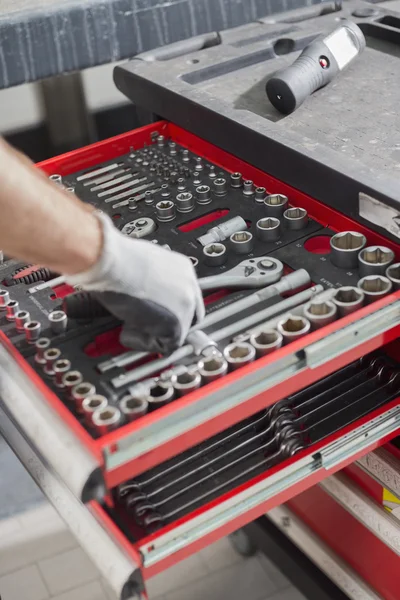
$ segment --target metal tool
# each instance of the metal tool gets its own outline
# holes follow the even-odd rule
[[[212,228],[205,234],[198,238],[199,243],[204,246],[214,242],[222,242],[229,238],[233,234],[239,231],[243,231],[247,230],[247,225],[245,221],[242,217],[238,216],[224,222],[219,225]]]
[[[49,323],[53,333],[58,335],[63,333],[66,331],[68,323],[68,318],[65,312],[61,310],[57,310],[52,312],[48,316]]]
[[[207,185],[198,185],[195,190],[196,194],[196,199],[198,204],[203,205],[209,204],[212,200],[211,192],[211,188]],[[196,184],[195,180],[193,184]]]
[[[214,165],[210,165],[209,168],[208,176],[210,179],[214,179],[217,178],[216,167]]]
[[[102,175],[110,172],[111,171],[115,170],[122,166],[123,163],[114,163],[100,168],[92,171],[79,176],[75,179],[79,182],[88,180]]]
[[[246,179],[243,182],[242,193],[245,197],[250,198],[254,196],[254,183],[252,180]]]
[[[195,207],[195,201],[192,193],[188,192],[182,192],[177,195],[175,200],[176,210],[181,213],[187,213],[192,211]]]
[[[303,312],[304,316],[311,324],[312,329],[315,330],[333,322],[336,319],[338,310],[337,305],[327,300],[322,300],[314,299],[305,306]]]
[[[285,114],[291,113],[302,104],[307,97],[320,88],[328,84],[358,56],[364,49],[366,44],[364,36],[361,30],[354,22],[344,20],[339,27],[329,34],[318,37],[307,46],[292,65],[276,73],[267,81],[266,92],[270,101],[277,110]]]
[[[105,203],[115,202],[133,196],[131,195],[136,195],[136,202],[139,198],[138,194],[150,188],[155,188],[155,182],[149,182],[151,183],[143,184],[135,188],[131,188],[126,191],[120,193],[115,196],[105,199]],[[124,204],[120,203],[119,206],[127,205],[128,204],[127,200]],[[140,200],[144,198],[144,193],[140,196]],[[113,208],[116,208],[116,205],[114,203]],[[148,178],[142,178],[143,180]]]
[[[225,245],[221,243],[211,243],[204,247],[203,250],[204,259],[205,263],[211,266],[219,266],[225,263],[227,259],[227,253]]]
[[[264,187],[258,186],[260,187],[256,187],[254,197],[255,202],[258,204],[264,204],[265,196],[267,192],[267,191]]]
[[[30,322],[30,314],[28,311],[22,310],[23,311],[18,311],[15,315],[15,324],[17,331],[24,331],[24,327],[26,323]]]
[[[355,269],[358,265],[358,254],[364,247],[367,241],[365,236],[359,232],[351,231],[347,231],[336,234],[332,236],[330,241],[331,251],[330,257],[333,264],[339,268],[348,269]]]
[[[200,373],[193,370],[185,369],[184,371],[178,374],[174,374],[171,379],[171,382],[178,397],[181,397],[188,394],[197,389],[201,386],[202,379]]]
[[[266,329],[262,328],[258,333],[250,335],[250,343],[255,349],[257,358],[267,355],[273,352],[281,347],[283,343],[283,338],[281,334],[277,331],[273,329]]]
[[[230,175],[230,183],[231,187],[236,188],[241,188],[242,186],[242,174],[238,172],[235,172]]]
[[[63,186],[63,183],[62,176],[58,174],[53,174],[49,176],[49,180],[53,183],[59,186]]]
[[[399,290],[400,288],[400,263],[395,263],[388,267],[386,271],[386,277],[392,282],[394,290]]]
[[[283,264],[277,259],[270,257],[260,257],[253,259],[247,259],[228,271],[220,274],[199,279],[198,282],[201,289],[203,291],[219,288],[258,288],[276,282],[281,278],[283,271]]]
[[[93,428],[93,422],[92,418],[94,413],[98,410],[105,410],[108,405],[108,401],[106,397],[98,394],[95,394],[91,396],[84,399],[82,403],[82,414],[84,418],[86,425]]]
[[[235,370],[250,363],[254,361],[256,356],[256,351],[254,347],[249,343],[245,342],[233,342],[224,348],[223,355],[228,364],[229,370]]]
[[[172,201],[168,200],[162,200],[156,204],[156,213],[157,219],[161,222],[168,222],[174,220],[176,215],[175,205]]]
[[[29,321],[29,323],[25,323],[24,328],[25,338],[28,344],[33,344],[39,339],[42,329],[42,325],[40,321]]]
[[[187,188],[187,185],[185,180],[183,177],[179,177],[177,181],[177,188],[178,192],[185,192]]]
[[[200,173],[198,171],[194,171],[193,174],[193,185],[197,187],[202,185],[202,181]],[[197,188],[196,191],[197,193]],[[207,185],[206,187],[208,187]]]
[[[133,238],[138,239],[146,237],[156,231],[157,226],[154,220],[148,217],[141,217],[125,224],[121,231],[124,234],[128,236]]]
[[[270,194],[264,199],[264,203],[266,216],[270,217],[274,217],[278,219],[281,219],[286,209],[288,204],[288,199],[286,195],[280,194]]]
[[[93,395],[96,394],[96,389],[94,385],[89,382],[84,381],[73,387],[70,393],[71,400],[72,400],[75,406],[75,410],[79,413],[82,413],[82,404],[84,399]]]
[[[361,278],[357,285],[364,292],[365,298],[366,303],[368,304],[374,301],[383,297],[391,292],[393,287],[392,283],[388,278],[381,275],[371,275]]]
[[[228,192],[228,185],[226,179],[223,177],[217,177],[213,182],[213,186],[214,194],[217,196],[225,196]]]
[[[71,394],[73,389],[78,385],[83,382],[83,376],[81,372],[74,370],[75,371],[70,371],[63,375],[62,379],[62,383],[64,387],[66,398],[71,401]]]
[[[90,192],[95,192],[108,189],[113,188],[119,184],[129,180],[133,179],[134,175],[130,173],[125,173],[119,177],[110,179],[110,180],[103,183],[98,184],[91,188],[90,187]],[[130,183],[138,183],[138,180],[135,181]],[[119,191],[120,187],[119,189],[114,191]]]
[[[310,322],[304,317],[299,316],[295,315],[290,315],[283,319],[278,323],[277,327],[277,331],[282,335],[284,344],[287,344],[295,340],[302,338],[310,332],[311,326]]]
[[[5,310],[8,303],[9,303],[10,299],[10,295],[8,291],[6,290],[0,289],[0,310]]]
[[[370,275],[385,275],[386,270],[393,261],[395,257],[394,252],[388,248],[383,246],[370,246],[360,251],[358,255],[358,267],[360,276],[363,277]]]
[[[141,397],[137,397],[130,395],[125,395],[121,400],[119,404],[119,408],[123,416],[130,422],[134,421],[148,413],[149,407],[149,403],[147,398]]]
[[[53,365],[54,377],[54,384],[60,388],[64,388],[63,378],[65,374],[71,370],[71,364],[70,360],[66,359],[60,359],[55,361]],[[50,339],[49,342],[50,344]]]
[[[204,384],[211,383],[211,382],[221,378],[228,373],[228,364],[224,357],[219,354],[215,353],[208,356],[206,356],[198,362],[198,371]]]
[[[114,171],[99,177],[95,178],[95,179],[83,182],[83,186],[88,187],[86,186],[93,185],[97,185],[108,182],[115,178],[115,177],[123,174],[127,172],[126,168],[121,168]],[[138,172],[132,174],[135,176],[137,176]]]
[[[45,350],[43,356],[45,360],[44,373],[49,376],[53,377],[55,373],[54,372],[53,366],[56,361],[60,359],[61,355],[61,350],[58,348],[49,348]]]
[[[279,240],[281,236],[281,223],[279,219],[272,217],[268,217],[259,220],[256,224],[256,234],[257,238],[264,242],[273,242]]]
[[[204,166],[203,163],[203,159],[200,157],[196,157],[194,158],[195,166],[195,171],[199,172],[203,170]]]
[[[105,408],[101,408],[95,411],[92,416],[92,421],[93,427],[98,435],[101,436],[106,434],[116,429],[120,426],[122,419],[121,411],[117,408],[112,406],[108,406]]]
[[[335,294],[332,299],[333,303],[338,307],[339,316],[343,317],[354,312],[362,307],[364,303],[365,297],[364,291],[359,288],[351,286],[344,286],[336,290]]]
[[[167,404],[174,399],[175,395],[174,387],[171,382],[167,382],[159,381],[151,386],[149,390],[148,400],[149,404],[149,409],[150,411]]]
[[[50,339],[48,338],[40,338],[35,341],[35,343],[36,353],[34,357],[34,359],[36,363],[44,365],[46,363],[46,359],[44,357],[44,352],[50,347],[51,343]]]
[[[10,300],[6,306],[6,319],[9,321],[14,321],[16,315],[19,311],[19,302],[15,300]]]
[[[135,197],[133,196],[131,197],[129,197],[127,201],[128,203],[128,209],[130,212],[134,212],[138,210],[138,205]]]
[[[97,194],[98,198],[103,198],[117,193],[118,192],[122,192],[125,190],[130,189],[134,186],[141,183],[145,182],[148,178],[146,176],[130,180],[110,189],[107,189]],[[105,202],[110,202],[121,199],[118,197],[113,196],[112,198],[108,198]],[[135,192],[131,191],[128,195],[132,195]]]
[[[247,231],[240,231],[235,233],[230,236],[230,244],[233,251],[237,254],[248,254],[252,251],[253,247],[253,237],[252,233],[246,230]]]
[[[302,208],[298,207],[293,207],[284,211],[283,216],[283,220],[286,226],[290,230],[300,230],[306,228],[308,224],[308,214],[306,210]]]
[[[131,198],[126,199],[128,200],[123,200],[112,205],[113,210],[114,209],[119,208],[124,206],[128,206],[131,199]],[[140,194],[136,194],[133,198],[134,199],[136,208],[138,202],[144,199],[146,199],[146,193],[151,190],[147,190],[147,191]],[[161,188],[154,188],[150,191],[154,194],[155,194],[161,191]],[[145,187],[151,187],[155,184],[152,183]],[[153,204],[153,201],[150,203]]]

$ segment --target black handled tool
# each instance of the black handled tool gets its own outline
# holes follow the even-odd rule
[[[317,38],[303,50],[301,54],[291,66],[276,73],[266,84],[266,91],[269,99],[276,109],[285,114],[291,113],[303,103],[305,99],[315,91],[332,81],[335,76],[348,66],[351,61],[362,52],[366,44],[364,36],[360,28],[354,23],[350,21],[344,21],[341,26],[326,36]]]

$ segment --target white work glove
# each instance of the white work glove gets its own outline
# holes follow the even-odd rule
[[[103,230],[103,249],[99,260],[89,271],[67,277],[68,284],[81,286],[85,290],[95,292],[96,298],[115,316],[124,323],[120,341],[123,345],[139,350],[166,354],[171,352],[183,343],[194,320],[199,323],[204,317],[205,311],[201,292],[192,263],[188,258],[182,255],[162,248],[151,242],[129,238],[119,232],[107,216],[98,214]]]

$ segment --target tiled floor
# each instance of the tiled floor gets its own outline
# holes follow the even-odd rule
[[[0,522],[0,595],[2,600],[116,600],[96,569],[77,544],[53,509],[46,503],[26,513]],[[149,600],[205,600],[269,600],[306,600],[263,555],[242,559],[232,548],[225,538],[148,582]]]

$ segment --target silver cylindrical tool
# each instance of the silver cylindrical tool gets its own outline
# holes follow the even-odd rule
[[[61,186],[63,185],[62,176],[58,174],[53,174],[49,176],[49,180],[58,185]]]
[[[168,200],[164,200],[157,203],[156,206],[156,213],[157,219],[161,222],[167,222],[172,221],[175,217],[175,205],[172,201]]]
[[[96,393],[96,389],[94,385],[89,382],[84,381],[74,387],[71,391],[71,398],[75,406],[75,408],[78,413],[82,413],[82,404],[84,399],[88,397],[92,396]]]
[[[73,187],[69,187],[65,188],[66,192],[68,192],[74,194],[75,192],[75,188]]]
[[[230,236],[230,243],[233,250],[236,254],[247,254],[251,252],[253,248],[253,235],[248,231],[238,231]]]
[[[44,353],[45,365],[44,369],[44,373],[49,376],[54,376],[54,371],[53,366],[56,361],[60,359],[61,355],[61,350],[57,348],[48,348]]]
[[[15,315],[15,325],[17,330],[20,331],[24,331],[24,327],[26,323],[30,322],[30,313],[27,311],[22,310],[24,311],[18,311]]]
[[[7,305],[10,300],[10,296],[8,291],[6,290],[2,290],[1,288],[0,293],[0,310],[5,310]]]
[[[161,148],[165,146],[166,141],[164,136],[163,135],[159,135],[157,138],[157,146]]]
[[[214,165],[210,165],[209,168],[208,177],[211,179],[215,179],[217,176],[216,170]]]
[[[273,329],[261,329],[260,331],[250,336],[250,344],[255,348],[257,357],[265,356],[273,352],[281,347],[283,343],[283,338],[280,333]]]
[[[366,303],[368,304],[385,296],[391,292],[393,287],[392,282],[388,278],[381,275],[372,275],[361,278],[357,285],[364,292],[365,296]]]
[[[264,242],[273,242],[279,240],[281,236],[281,223],[279,219],[272,217],[267,217],[259,220],[256,224],[256,234],[257,238]]]
[[[215,195],[219,196],[223,196],[227,194],[227,182],[225,178],[219,177],[213,180],[213,190]]]
[[[174,399],[175,394],[173,386],[170,382],[165,382],[161,381],[157,383],[150,387],[148,399],[149,403],[149,409],[153,410],[167,404]]]
[[[50,346],[51,342],[49,338],[39,338],[39,339],[35,341],[36,355],[35,353],[34,359],[36,363],[44,365],[46,363],[46,359],[44,357],[44,353]]]
[[[183,213],[191,212],[195,207],[195,203],[194,198],[192,193],[188,192],[182,192],[177,194],[175,202],[177,211]]]
[[[243,188],[242,192],[244,196],[248,197],[252,197],[254,194],[254,182],[251,180],[245,179],[247,180],[243,180]]]
[[[196,195],[197,203],[201,205],[208,204],[212,201],[211,190],[209,186],[207,185],[199,185],[196,189]]]
[[[266,191],[265,187],[256,187],[255,192],[255,202],[260,204],[264,204],[265,197],[266,195]]]
[[[360,251],[358,255],[358,267],[360,276],[363,277],[370,275],[385,275],[386,270],[393,261],[395,257],[394,252],[389,248],[382,246],[370,246]]]
[[[225,263],[227,259],[227,253],[225,245],[220,243],[211,243],[204,247],[203,251],[205,263],[211,266],[219,266]]]
[[[135,197],[131,197],[129,198],[128,199],[128,207],[129,211],[134,212],[137,210],[138,210],[138,205]]]
[[[171,195],[171,193],[168,184],[162,184],[160,190],[161,188],[161,196],[163,200],[168,199]]]
[[[95,394],[91,396],[84,399],[82,403],[82,412],[86,425],[93,428],[93,423],[92,419],[94,412],[98,410],[102,410],[106,409],[108,405],[108,401],[106,397],[98,394]]]
[[[61,334],[65,332],[67,328],[68,320],[67,314],[61,310],[57,310],[52,312],[48,316],[48,318],[51,329],[54,334]]]
[[[194,171],[196,172],[193,172],[193,185],[197,187],[197,186],[201,186],[202,182],[201,176],[199,172],[198,171]]]
[[[143,416],[146,415],[149,409],[149,403],[146,398],[137,396],[127,395],[122,398],[119,404],[120,411],[126,419],[130,422],[134,421]]]
[[[338,310],[337,305],[330,301],[326,300],[321,300],[315,299],[308,303],[304,308],[304,317],[310,321],[312,329],[315,330],[320,328],[332,322],[336,319]]]
[[[153,191],[149,190],[147,190],[144,194],[144,198],[146,206],[147,205],[152,205],[154,202],[154,196]]]
[[[337,267],[345,269],[352,269],[358,267],[358,254],[364,247],[367,241],[365,236],[359,232],[351,231],[346,231],[338,233],[331,237],[330,243],[331,249],[331,255],[330,253],[331,262]]]
[[[203,160],[201,157],[195,157],[194,161],[195,163],[195,167],[194,165],[195,171],[199,172],[204,169]]]
[[[249,343],[245,342],[240,342],[238,343],[234,342],[225,347],[223,353],[225,359],[228,363],[229,370],[235,370],[252,362],[253,362],[256,356],[256,351],[254,347]]]
[[[122,419],[121,411],[117,408],[112,406],[108,406],[103,409],[99,409],[94,412],[92,416],[92,421],[93,427],[99,436],[104,435],[116,429],[120,426]]]
[[[298,207],[292,207],[284,211],[283,216],[284,222],[289,230],[300,230],[306,228],[308,224],[308,214],[306,210],[302,208]]]
[[[337,289],[335,294],[332,299],[333,303],[337,306],[340,317],[343,317],[354,312],[362,307],[364,303],[365,297],[364,292],[360,289],[356,287],[350,286],[344,286]]]
[[[219,225],[212,228],[204,235],[199,237],[198,241],[204,246],[214,242],[222,242],[228,238],[233,234],[237,232],[246,231],[247,227],[245,220],[242,217],[238,216],[224,222]]]
[[[399,290],[400,288],[400,263],[396,263],[389,266],[389,267],[386,271],[386,277],[392,282],[394,290]]]
[[[10,300],[7,305],[6,308],[6,319],[9,321],[14,321],[16,315],[19,311],[19,302],[15,300]]]
[[[281,334],[283,338],[283,342],[285,345],[291,342],[301,338],[308,334],[310,332],[311,326],[310,322],[306,318],[296,315],[290,315],[283,319],[278,323],[277,327],[277,331]]]
[[[171,381],[176,393],[180,397],[186,395],[197,389],[201,386],[201,375],[197,372],[188,370],[173,376]]]
[[[182,160],[185,164],[186,163],[190,162],[190,158],[189,151],[187,149],[183,149],[182,152]]]
[[[54,377],[54,382],[56,386],[60,388],[64,388],[63,379],[65,373],[69,372],[71,368],[71,364],[70,360],[66,359],[60,359],[55,361],[53,365]]]
[[[236,188],[240,188],[242,185],[242,174],[238,172],[235,172],[230,175],[230,183],[231,187]]]
[[[177,188],[178,192],[185,192],[187,187],[185,179],[183,177],[179,177],[177,181]]]
[[[198,362],[199,373],[201,377],[204,384],[206,384],[221,378],[228,372],[228,364],[222,355],[215,354],[203,358],[203,359]]]
[[[83,376],[81,372],[74,370],[67,373],[63,375],[62,380],[66,396],[71,401],[71,394],[73,389],[78,385],[83,382]]]
[[[171,141],[170,143],[169,141],[169,153],[171,156],[175,156],[177,153],[177,147],[176,143]]]
[[[270,194],[264,199],[265,211],[266,215],[270,217],[274,217],[280,219],[287,208],[288,202],[288,197],[282,194]]]
[[[30,321],[24,325],[24,330],[26,341],[29,343],[34,343],[39,339],[41,332],[41,323],[38,321]]]

